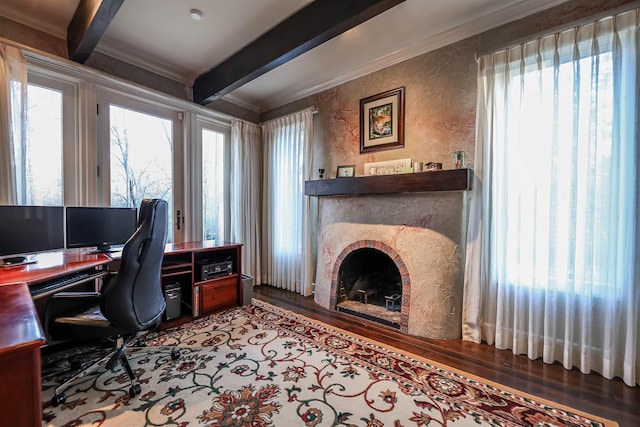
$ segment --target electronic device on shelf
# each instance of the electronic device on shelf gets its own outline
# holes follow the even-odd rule
[[[137,229],[137,208],[109,207],[66,207],[66,248],[97,247],[96,252],[110,252],[122,250],[122,246]]]
[[[210,260],[206,259],[197,260],[196,262],[198,278],[202,281],[208,280],[233,274],[233,262],[230,257],[225,259]]]
[[[26,264],[35,262],[34,258],[27,255],[41,252],[64,249],[64,208],[60,206],[37,206],[3,205],[0,208],[0,258],[0,266],[7,267]]]

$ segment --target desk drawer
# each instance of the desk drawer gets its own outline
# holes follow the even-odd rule
[[[200,315],[206,315],[223,308],[233,307],[237,305],[237,286],[238,276],[234,275],[227,278],[219,279],[209,282],[205,282],[199,285],[200,291]]]

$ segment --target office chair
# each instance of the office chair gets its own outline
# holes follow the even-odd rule
[[[123,247],[120,264],[116,274],[108,277],[103,284],[100,292],[66,292],[55,294],[48,303],[45,318],[48,336],[52,339],[63,337],[78,339],[107,338],[115,341],[113,351],[88,368],[76,374],[70,379],[55,389],[51,404],[55,406],[66,401],[64,390],[77,379],[85,376],[96,369],[108,358],[106,366],[110,370],[119,362],[126,371],[131,382],[129,393],[132,398],[141,393],[141,388],[126,358],[126,347],[143,331],[148,331],[160,325],[166,305],[162,292],[160,275],[167,233],[167,202],[160,199],[144,199],[140,206],[137,229]],[[171,353],[172,360],[179,358],[179,351],[174,348]]]

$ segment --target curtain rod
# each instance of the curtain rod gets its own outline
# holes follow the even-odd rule
[[[640,7],[640,0],[636,0],[626,4],[593,14],[583,18],[577,19],[568,23],[564,23],[546,30],[540,31],[528,36],[520,38],[512,42],[505,44],[501,47],[490,50],[480,51],[475,54],[476,62],[482,56],[488,55],[521,45],[553,34],[558,33],[577,27],[593,23],[602,19],[620,14],[634,9]]]

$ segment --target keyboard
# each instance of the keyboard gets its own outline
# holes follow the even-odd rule
[[[67,288],[96,279],[105,275],[105,272],[83,271],[80,272],[72,273],[58,278],[49,280],[39,283],[30,285],[29,287],[31,295],[34,299],[55,293]]]

